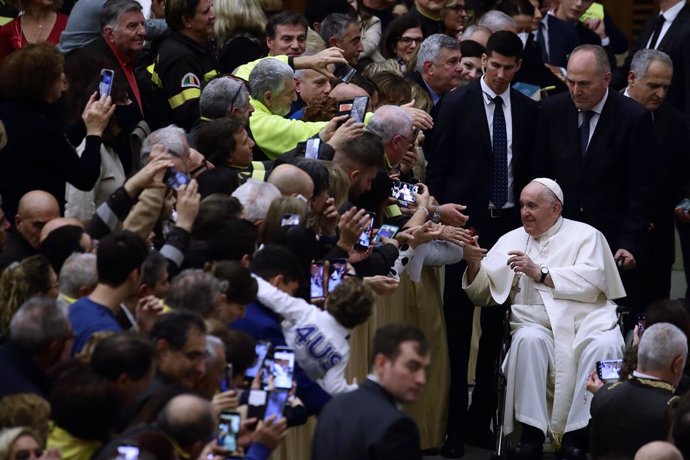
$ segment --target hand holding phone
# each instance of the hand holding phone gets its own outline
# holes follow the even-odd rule
[[[219,417],[219,421],[217,429],[217,441],[218,445],[223,447],[232,453],[236,452],[238,449],[238,438],[241,422],[241,417],[239,413],[232,411],[222,411]]]
[[[112,88],[114,77],[114,71],[110,69],[102,68],[100,73],[99,92],[100,98],[105,98],[110,96]]]
[[[618,380],[620,379],[620,372],[622,365],[623,359],[613,359],[611,360],[604,360],[596,362],[597,373],[600,379],[605,381]]]
[[[188,185],[191,179],[185,174],[179,171],[174,168],[168,168],[165,173],[163,180],[166,185],[170,188],[176,191],[183,185]]]
[[[383,244],[380,238],[386,238],[391,239],[398,233],[399,227],[393,225],[385,224],[381,226],[381,227],[373,238],[371,243],[375,246],[379,246]]]
[[[357,242],[356,242],[354,247],[361,250],[369,248],[371,244],[370,237],[373,228],[375,217],[375,213],[368,213],[370,216],[368,223],[363,229],[359,237]]]

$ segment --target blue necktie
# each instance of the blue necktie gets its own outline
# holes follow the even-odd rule
[[[580,141],[581,153],[584,156],[587,150],[588,145],[590,136],[590,123],[591,119],[595,113],[594,111],[582,111],[583,121],[579,128]]]
[[[501,96],[497,96],[492,100],[495,105],[493,119],[493,162],[491,186],[491,202],[498,208],[502,208],[507,201],[508,195],[508,177],[507,154],[507,138],[506,125],[503,107],[504,102]]]

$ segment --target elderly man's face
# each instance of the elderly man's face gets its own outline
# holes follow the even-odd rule
[[[350,65],[354,66],[357,64],[360,54],[363,50],[363,46],[361,38],[361,32],[357,23],[351,23],[346,30],[342,39],[343,40],[338,40],[336,45],[343,50],[343,57],[347,60]]]
[[[520,198],[520,210],[523,227],[528,234],[532,236],[537,236],[542,234],[548,230],[558,220],[560,207],[552,202],[547,195],[549,193],[547,188],[541,184],[536,182],[530,182],[522,191]]]
[[[442,93],[449,91],[459,85],[461,81],[462,73],[461,56],[459,50],[455,50],[443,48],[440,52],[437,62],[431,64],[429,70],[425,69],[425,79],[435,92]],[[425,63],[425,66],[429,64]]]
[[[32,247],[37,248],[40,246],[40,234],[43,227],[48,221],[59,217],[59,211],[58,207],[52,208],[47,207],[42,209],[40,208],[29,207],[24,210],[20,210],[16,217],[16,226],[17,230],[22,236]]]
[[[332,89],[328,77],[312,70],[305,70],[302,77],[298,81],[298,91],[302,99],[308,104],[313,103],[316,99],[327,96]]]
[[[111,29],[108,26],[104,32],[107,41],[123,53],[127,55],[132,55],[143,49],[145,38],[145,19],[142,11],[130,11],[121,14],[117,26]]]
[[[672,67],[660,61],[655,60],[651,62],[643,78],[636,78],[633,72],[630,72],[628,79],[628,94],[636,101],[644,106],[647,110],[654,111],[658,109],[663,102],[666,96],[672,80],[673,72]]]
[[[306,40],[307,32],[304,26],[297,24],[282,24],[276,26],[275,37],[267,37],[267,46],[269,49],[269,56],[286,55],[292,57],[299,57],[304,53],[306,46]]]
[[[603,71],[597,67],[595,57],[593,53],[589,51],[581,51],[571,55],[568,64],[567,86],[572,100],[577,109],[584,111],[592,110],[603,98],[606,93],[611,77],[611,73]]]

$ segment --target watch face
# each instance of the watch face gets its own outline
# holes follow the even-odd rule
[[[548,274],[549,272],[548,268],[544,267],[541,268],[541,273],[544,274]]]

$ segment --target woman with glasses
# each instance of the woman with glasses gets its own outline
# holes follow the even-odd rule
[[[443,19],[444,29],[446,34],[456,38],[459,41],[469,17],[468,14],[468,9],[466,8],[464,0],[448,0],[445,5],[441,13],[442,21]]]
[[[52,450],[48,451],[44,450],[45,446],[40,440],[40,436],[31,429],[27,427],[16,427],[5,429],[0,432],[0,459],[7,460],[60,460],[61,456],[59,450]]]
[[[396,60],[400,66],[403,73],[406,73],[406,66],[415,54],[417,49],[424,39],[420,22],[415,18],[408,16],[403,16],[391,22],[384,35],[381,45],[381,51],[384,57]]]

